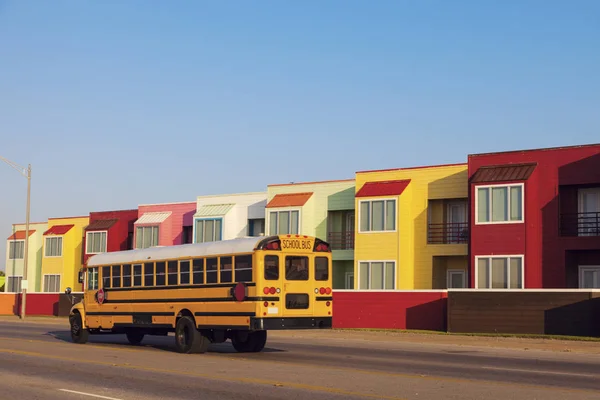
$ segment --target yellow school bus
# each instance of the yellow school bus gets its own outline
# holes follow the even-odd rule
[[[131,344],[140,344],[145,335],[166,335],[175,332],[175,348],[182,353],[205,353],[210,343],[221,343],[230,339],[237,352],[260,352],[266,344],[267,330],[332,328],[332,271],[331,250],[328,243],[315,237],[300,235],[280,235],[247,238],[104,253],[92,256],[79,276],[85,288],[82,300],[73,306],[70,313],[71,338],[76,343],[86,343],[90,335],[108,333],[125,334]]]

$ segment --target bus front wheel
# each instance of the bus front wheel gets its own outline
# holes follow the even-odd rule
[[[192,318],[188,316],[183,316],[177,321],[175,335],[175,339],[177,351],[181,353],[191,354],[194,353],[205,353],[208,349],[210,343],[209,339],[198,330]]]
[[[69,316],[70,328],[71,337],[74,343],[83,344],[87,343],[89,334],[88,330],[83,327],[82,319],[81,314],[77,313]]]
[[[259,352],[263,350],[266,344],[267,336],[267,331],[265,330],[251,332],[237,331],[233,334],[231,339],[233,346],[237,352]]]

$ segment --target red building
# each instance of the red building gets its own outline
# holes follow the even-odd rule
[[[138,209],[126,210],[99,212],[90,212],[90,224],[85,228],[85,234],[83,244],[83,264],[87,263],[88,258],[95,254],[106,252],[125,250],[129,250],[133,248],[133,244],[134,224],[138,217]]]
[[[469,253],[470,261],[470,288],[600,288],[600,144],[590,145],[469,155],[468,160],[469,181],[470,233]]]

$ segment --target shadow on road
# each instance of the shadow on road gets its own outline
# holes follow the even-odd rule
[[[96,345],[117,346],[139,347],[170,352],[176,352],[175,347],[175,340],[173,335],[165,336],[157,336],[147,335],[139,346],[131,345],[124,334],[90,334],[88,343]],[[233,347],[230,341],[223,343],[211,344],[208,351],[209,353],[226,354],[242,354],[247,355],[250,353],[238,353]],[[63,342],[72,343],[70,331],[65,330],[59,331],[48,331],[42,335],[47,336]],[[287,350],[265,347],[261,353],[272,353],[285,352]]]

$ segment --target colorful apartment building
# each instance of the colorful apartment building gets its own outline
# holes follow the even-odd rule
[[[25,224],[13,224],[12,229],[12,234],[7,239],[7,246],[5,270],[6,277],[5,286],[5,292],[21,292],[24,266],[25,239],[26,235]],[[39,223],[29,223],[29,230],[27,280],[27,288],[28,292],[41,292],[41,287],[42,254],[43,242],[43,234],[47,229],[47,222],[41,222]]]
[[[329,242],[332,250],[333,289],[353,289],[354,237],[355,215],[354,203],[355,179],[346,180],[268,185],[268,202],[266,208],[266,221],[268,234],[301,234],[319,237]]]
[[[84,254],[83,263],[86,264],[88,259],[95,254],[133,249],[134,224],[138,217],[138,209],[131,210],[106,211],[102,212],[91,212],[89,216],[89,224],[85,229],[85,234],[83,248],[85,249]]]
[[[250,236],[260,236],[265,234],[265,208],[267,196],[266,192],[247,193],[224,195],[198,196],[196,206],[196,212],[194,216],[193,233],[194,243],[198,243],[232,239]]]
[[[558,288],[600,288],[600,144],[468,155],[471,205],[470,210],[470,287],[481,289]]]
[[[468,258],[468,181],[466,164],[356,172],[356,208],[358,215],[355,250],[356,268],[355,287],[360,290],[429,289],[464,288],[467,284]]]
[[[68,287],[74,289],[82,286],[78,282],[79,271],[82,267],[83,255],[84,229],[89,223],[89,216],[82,216],[80,217],[54,218],[48,219],[48,228],[43,234],[42,280],[42,291],[51,293],[62,292]]]
[[[159,246],[165,246],[192,243],[193,223],[193,217],[196,210],[196,202],[180,202],[178,203],[150,204],[142,205],[138,206],[138,218],[134,224],[134,248],[138,249]]]

